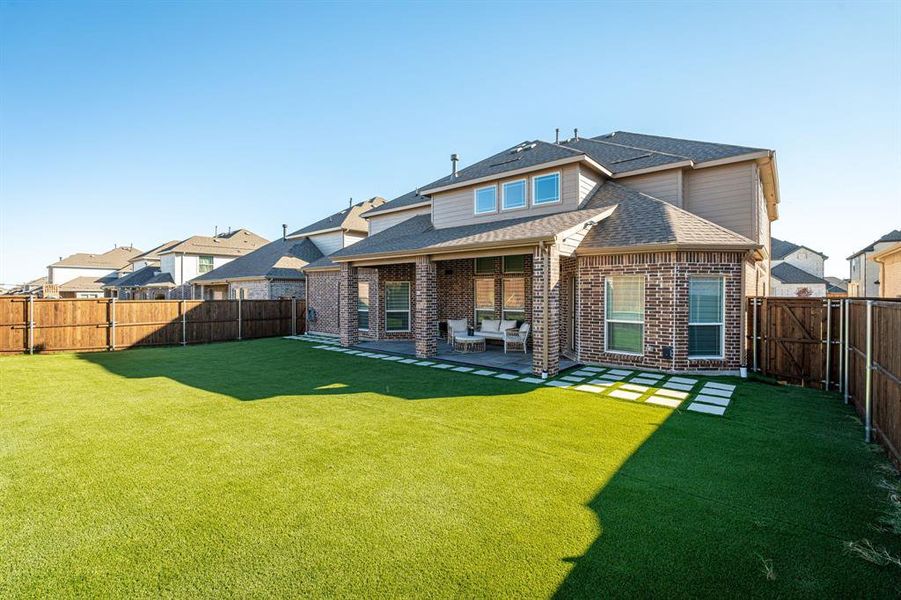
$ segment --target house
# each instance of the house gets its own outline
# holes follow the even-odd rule
[[[179,244],[180,240],[171,240],[129,259],[130,271],[104,285],[104,290],[107,296],[123,299],[151,299],[157,295],[156,291],[152,293],[143,287],[149,280],[160,273],[161,253]]]
[[[581,139],[577,133],[569,141],[526,141],[457,171],[457,156],[453,154],[451,174],[364,213],[371,235],[306,267],[308,306],[315,315],[314,331],[340,336],[341,345],[352,346],[362,339],[411,340],[419,357],[436,355],[439,333],[449,320],[466,320],[471,328],[497,326],[497,319],[531,325],[532,372],[546,376],[558,373],[561,355],[579,362],[680,371],[735,372],[742,363],[744,298],[765,291],[769,278],[770,223],[777,218],[778,180],[774,151],[769,150],[622,132]]]
[[[131,265],[129,260],[143,252],[130,246],[121,246],[100,254],[84,253],[75,253],[48,266],[47,282],[42,293],[46,297],[66,297],[70,298],[85,297],[100,297],[104,295],[103,286],[116,277],[117,273],[130,271]],[[78,281],[63,288],[59,287],[77,279]]]
[[[873,255],[901,240],[901,229],[897,229],[888,233],[854,254],[848,257],[850,265],[850,279],[848,290],[848,297],[877,297],[880,293],[880,268],[873,258]]]
[[[826,297],[829,284],[824,277],[824,261],[829,258],[822,253],[805,246],[771,237],[771,284],[770,291],[771,296],[808,297]]]
[[[324,256],[319,248],[307,237],[288,238],[286,234],[286,226],[283,226],[283,234],[281,238],[195,278],[191,281],[196,290],[200,288],[197,296],[204,299],[218,297],[249,299],[305,298],[305,275],[301,268]]]
[[[106,296],[105,290],[105,286],[119,278],[118,272],[101,277],[85,276],[81,276],[67,281],[57,286],[57,293],[59,298],[75,298],[79,299],[102,298]]]
[[[879,296],[883,298],[901,298],[901,242],[896,242],[886,247],[873,253],[872,258],[879,266]]]
[[[153,275],[141,282],[139,286],[129,288],[133,296],[154,299],[187,299],[195,297],[195,290],[191,282],[195,277],[209,272],[268,243],[265,239],[246,229],[238,229],[213,236],[193,236],[173,244],[169,242],[156,252],[156,256],[146,257],[146,268],[150,269],[141,278]],[[154,260],[159,260],[158,272],[153,265]]]
[[[847,297],[848,287],[848,280],[842,279],[837,277],[827,276],[825,278],[827,282],[827,297]]]

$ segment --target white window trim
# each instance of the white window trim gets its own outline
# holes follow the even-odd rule
[[[555,172],[539,174],[531,177],[531,202],[532,206],[546,206],[562,203],[562,174],[560,170]],[[536,194],[536,187],[535,183],[537,179],[552,176],[557,175],[557,200],[553,201],[536,202],[535,196]]]
[[[498,195],[497,184],[493,184],[491,185],[478,187],[473,190],[473,207],[475,215],[481,215],[496,214],[498,211]],[[494,203],[494,208],[488,211],[478,211],[478,193],[487,189],[493,189],[495,194]]]
[[[198,255],[197,271],[199,275],[205,274],[215,269],[215,257],[210,255]],[[209,265],[209,270],[202,270],[203,266],[202,258],[207,258],[211,259]]]
[[[411,284],[407,281],[385,281],[386,288],[385,311],[384,309],[385,321],[385,333],[406,333],[411,332],[412,319],[411,316],[412,311],[411,300]],[[387,287],[390,285],[402,285],[406,286],[407,291],[408,307],[406,311],[400,310],[388,310],[387,293]],[[406,312],[408,316],[407,322],[409,326],[405,329],[388,329],[388,312],[393,313],[401,313]]]
[[[697,275],[688,279],[712,279],[716,278],[720,279],[722,298],[722,311],[721,318],[719,323],[698,323],[689,321],[688,326],[713,326],[717,325],[721,328],[720,351],[720,355],[688,355],[687,360],[723,360],[725,357],[725,323],[726,301],[725,276],[721,275]],[[690,302],[690,280],[689,282],[689,304]]]
[[[473,318],[477,327],[478,322],[478,311],[486,311],[490,309],[486,308],[480,308],[477,303],[477,298],[476,285],[478,280],[488,280],[492,282],[492,294],[493,294],[491,310],[493,314],[493,318],[497,319],[496,300],[495,278],[493,276],[483,275],[482,276],[474,277],[472,282],[473,288]]]
[[[528,180],[525,178],[504,182],[501,185],[501,195],[500,210],[503,212],[509,212],[521,210],[527,210],[529,206],[529,195]],[[518,183],[523,183],[523,204],[520,206],[506,208],[506,186]]]
[[[512,312],[523,313],[524,319],[525,320],[526,307],[525,296],[527,292],[525,288],[525,277],[504,277],[502,281],[501,315],[502,320],[511,320],[506,318],[506,312]],[[508,308],[505,306],[506,290],[507,280],[517,280],[523,282],[523,306],[520,308]]]
[[[644,307],[646,299],[644,292],[646,285],[646,279],[644,275],[627,275],[617,276],[616,275],[606,277],[604,283],[604,351],[609,354],[644,357],[645,321]],[[609,299],[608,286],[609,281],[618,277],[629,278],[640,278],[642,282],[642,290],[643,308],[641,321],[634,321],[608,318],[608,303]],[[641,352],[634,352],[610,349],[607,323],[616,323],[641,324]]]
[[[357,310],[358,314],[361,312],[366,312],[369,317],[369,323],[371,326],[371,313],[370,309],[371,299],[371,289],[368,282],[363,282],[367,284],[367,304],[364,311],[360,309],[359,296],[359,281],[358,284],[358,293]],[[359,316],[358,319],[358,331],[368,332],[370,327],[363,328],[359,327]]]

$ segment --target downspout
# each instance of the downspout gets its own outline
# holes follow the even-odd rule
[[[542,319],[543,325],[543,349],[542,378],[546,378],[549,362],[549,306],[549,284],[550,252],[542,239],[539,246],[540,254],[542,255],[543,265],[543,315]]]

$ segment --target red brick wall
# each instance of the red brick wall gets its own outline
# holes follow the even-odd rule
[[[307,331],[332,334],[339,334],[338,318],[339,300],[339,274],[335,271],[307,272],[307,291],[308,307],[316,311],[317,316],[315,321],[307,321]]]
[[[439,321],[445,321],[449,319],[466,319],[471,327],[475,325],[474,278],[494,278],[496,319],[502,318],[503,300],[503,278],[521,278],[525,280],[525,307],[526,321],[531,322],[532,298],[532,257],[528,254],[525,259],[524,274],[503,274],[503,258],[495,257],[493,274],[475,275],[474,259],[461,259],[437,262],[437,275],[439,295],[438,314]]]

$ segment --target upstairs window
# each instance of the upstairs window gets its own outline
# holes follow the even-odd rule
[[[533,191],[533,196],[532,201],[533,205],[539,205],[555,203],[560,201],[560,173],[554,173],[547,175],[533,177],[532,181]]]
[[[607,278],[606,285],[606,351],[641,355],[643,351],[644,304],[644,276],[617,276]]]
[[[690,358],[722,358],[723,354],[724,304],[724,279],[719,277],[697,277],[689,279],[689,322],[688,353]]]
[[[497,211],[497,187],[493,185],[491,186],[476,189],[474,193],[474,210],[475,214],[485,214],[492,213]]]
[[[213,264],[214,260],[212,256],[199,256],[199,269],[198,267],[199,274],[204,274],[209,272],[213,270]]]
[[[508,210],[522,208],[526,207],[527,202],[526,195],[526,180],[519,180],[502,184],[502,210]]]

